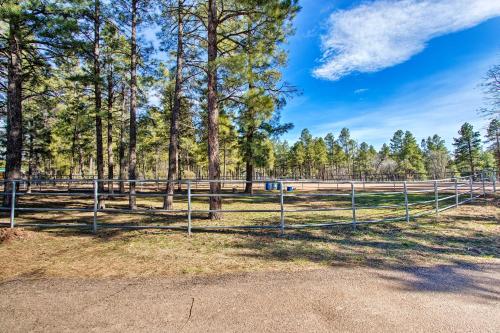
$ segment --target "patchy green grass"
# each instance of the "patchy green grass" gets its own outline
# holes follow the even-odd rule
[[[193,197],[192,202],[192,223],[193,227],[206,225],[217,226],[260,226],[265,225],[278,226],[280,221],[280,215],[279,192],[257,191],[257,194],[264,194],[268,196],[249,196],[223,197],[223,210],[242,210],[246,212],[225,212],[223,220],[217,221],[208,220],[208,214],[200,211],[208,209],[208,197]],[[342,196],[315,196],[309,191],[297,191],[284,197],[285,223],[289,225],[298,224],[330,223],[347,222],[352,220],[352,204],[348,191],[335,191]],[[187,227],[187,199],[183,197],[174,197],[174,209],[183,211],[174,213],[163,213],[154,211],[162,208],[163,197],[137,197],[138,207],[144,212],[135,214],[115,212],[99,212],[98,217],[98,223],[104,226],[108,224],[124,224],[154,226],[178,226]],[[401,217],[405,217],[404,198],[403,194],[386,194],[367,192],[358,192],[356,199],[356,215],[358,222]],[[17,212],[16,222],[20,225],[25,222],[48,223],[60,222],[73,223],[77,222],[91,224],[93,217],[93,212],[24,212]],[[17,204],[20,207],[83,208],[92,209],[93,205],[92,197],[85,199],[80,197],[56,196],[47,197],[39,196],[22,196]],[[422,201],[434,200],[434,193],[409,194],[410,214],[414,215],[434,209],[434,203],[415,204]],[[128,198],[124,196],[105,200],[106,209],[128,209]],[[454,204],[455,197],[439,202],[440,208]],[[193,190],[196,196],[207,192],[203,190]],[[312,190],[316,193],[332,193],[324,190]],[[273,212],[254,212],[257,210],[276,210]],[[442,193],[441,197],[449,196],[450,192]],[[321,209],[337,209],[330,211],[321,211]],[[317,211],[302,211],[316,208]],[[226,189],[225,194],[231,193]],[[459,197],[464,200],[465,195]],[[386,207],[396,205],[400,207]]]
[[[284,236],[275,231],[237,231],[199,232],[190,237],[183,231],[150,230],[144,231],[128,231],[113,229],[100,230],[96,236],[86,230],[58,229],[24,230],[0,243],[0,279],[4,280],[19,277],[40,277],[47,276],[70,277],[130,277],[213,274],[262,270],[295,270],[342,265],[407,266],[457,262],[490,262],[500,259],[500,239],[499,208],[491,203],[487,205],[466,205],[441,213],[437,222],[434,216],[423,218],[407,223],[360,225],[354,231],[351,226],[320,229],[287,230]],[[267,223],[263,215],[241,215],[237,223]],[[333,200],[332,204],[345,206],[346,202]],[[137,223],[160,223],[156,221],[146,221],[137,219]],[[37,215],[39,220],[47,220],[53,217]],[[226,206],[246,204],[226,202]],[[208,223],[206,219],[196,219],[197,222]],[[287,214],[287,220],[293,218],[293,214]],[[272,205],[268,201],[259,205]],[[75,221],[81,217],[72,217]],[[112,216],[118,221],[119,217]]]

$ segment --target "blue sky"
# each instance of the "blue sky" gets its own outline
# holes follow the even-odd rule
[[[485,104],[479,85],[489,66],[500,61],[500,3],[493,0],[466,0],[340,1],[301,0],[302,9],[295,20],[296,33],[288,41],[289,63],[284,72],[284,80],[298,87],[302,94],[291,99],[281,112],[282,122],[293,122],[296,127],[283,138],[295,142],[303,128],[308,128],[316,136],[322,136],[331,131],[336,137],[342,127],[348,127],[359,142],[365,141],[379,148],[398,129],[411,130],[419,140],[436,132],[445,139],[449,147],[461,124],[467,121],[483,132],[486,122],[475,111]]]

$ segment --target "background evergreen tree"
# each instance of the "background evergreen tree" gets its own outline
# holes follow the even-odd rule
[[[460,170],[465,171],[470,171],[474,175],[476,171],[480,164],[481,150],[481,144],[480,133],[474,130],[472,125],[466,122],[461,127],[459,131],[458,130],[459,137],[454,139],[455,152],[454,153],[456,162]]]

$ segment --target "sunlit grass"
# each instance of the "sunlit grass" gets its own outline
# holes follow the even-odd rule
[[[467,205],[441,213],[437,221],[434,216],[418,219],[409,223],[402,222],[398,223],[370,225],[359,225],[356,230],[349,226],[320,229],[287,230],[282,237],[278,231],[256,231],[196,232],[190,237],[183,231],[152,230],[142,231],[129,231],[114,229],[101,229],[96,236],[87,229],[78,230],[58,228],[24,232],[25,237],[4,242],[0,246],[2,253],[0,257],[0,279],[8,279],[21,276],[28,277],[52,276],[69,277],[127,277],[214,274],[263,270],[294,270],[343,265],[374,265],[378,266],[411,265],[425,265],[454,262],[488,262],[500,258],[498,208],[491,204],[487,206]],[[250,215],[245,221],[259,222],[263,217]],[[228,205],[243,205],[240,203],[225,203]],[[205,223],[209,220],[195,220]],[[137,220],[144,224],[148,221]]]

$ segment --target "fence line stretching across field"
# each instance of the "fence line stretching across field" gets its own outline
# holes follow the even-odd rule
[[[94,233],[100,228],[144,229],[148,228],[171,229],[182,229],[191,234],[193,230],[232,229],[279,229],[282,233],[287,229],[314,227],[329,227],[350,224],[355,228],[358,224],[404,221],[408,222],[413,218],[440,212],[474,200],[489,193],[496,193],[496,174],[487,176],[483,174],[463,177],[424,181],[357,182],[345,181],[340,182],[328,181],[323,182],[313,181],[277,180],[271,182],[278,184],[276,193],[207,193],[192,193],[193,183],[197,187],[216,182],[221,184],[245,184],[249,181],[223,180],[177,180],[171,182],[188,187],[186,193],[175,193],[171,196],[187,198],[187,209],[143,209],[101,208],[99,202],[105,198],[130,196],[130,193],[118,193],[113,191],[114,183],[128,183],[165,185],[169,180],[112,180],[108,179],[80,180],[65,179],[55,180],[37,180],[30,183],[40,184],[40,192],[20,191],[22,184],[26,188],[27,180],[4,181],[4,197],[9,196],[10,206],[0,208],[10,213],[10,222],[0,224],[14,228],[16,211],[63,212],[93,212],[93,217],[91,226]],[[279,224],[275,225],[208,225],[192,226],[192,213],[212,213],[210,212],[231,213],[280,213]],[[161,213],[185,213],[187,218],[187,226],[146,226],[103,223],[98,224],[98,216],[99,212],[106,213],[148,214]],[[280,209],[196,209],[192,207],[192,199],[204,197],[278,197]],[[93,199],[93,208],[88,208],[16,207],[16,200],[23,196],[67,196]],[[351,211],[350,221],[323,223],[286,224],[285,213],[310,212],[332,212],[335,211]],[[285,209],[285,200],[288,197],[343,197],[350,200],[350,206],[344,207]],[[347,185],[347,193],[298,193],[285,191],[287,185],[300,185],[306,185],[331,185]],[[358,205],[356,198],[378,195],[403,195],[405,203],[370,206]],[[361,220],[356,214],[362,210],[393,209],[404,208],[404,215],[390,218]],[[23,226],[47,227],[85,227],[89,224],[35,223],[22,223]],[[365,190],[367,185],[375,184],[384,187],[393,185],[393,191],[356,191],[356,186],[361,186]],[[68,185],[68,191],[41,191],[41,184]],[[72,183],[92,185],[92,191],[84,192],[70,192],[69,188]],[[433,199],[409,203],[409,194],[434,194]],[[132,196],[139,197],[165,197],[170,195],[165,192],[157,193],[137,192]],[[411,215],[411,206],[432,204],[434,208]],[[110,185],[107,192],[99,192],[99,182]],[[409,186],[430,185],[429,188],[410,190]],[[441,207],[440,203],[455,198],[453,204]],[[439,190],[453,193],[444,197],[440,197]],[[271,181],[253,181],[252,184],[265,184]],[[396,191],[396,185],[402,186],[402,191]],[[439,184],[445,184],[445,188],[439,188]],[[6,191],[6,184],[10,190]],[[466,191],[461,190],[466,186]]]

